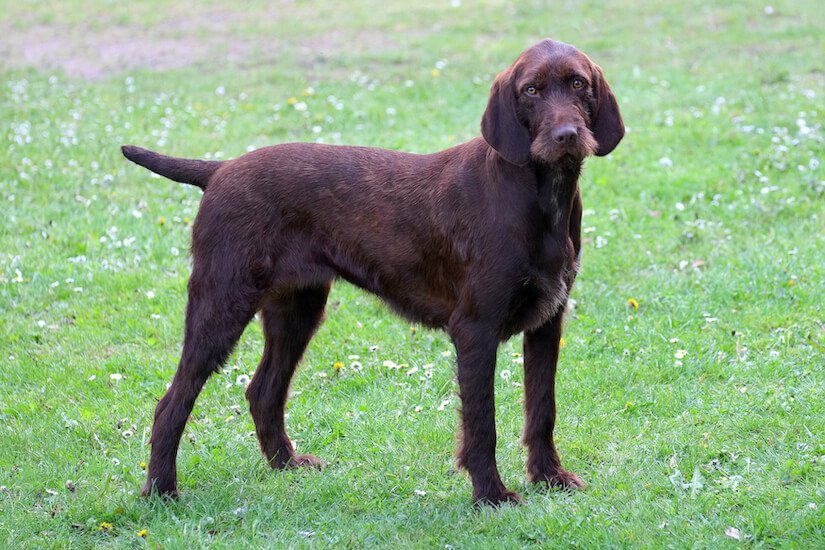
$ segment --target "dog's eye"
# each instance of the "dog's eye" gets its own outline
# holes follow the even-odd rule
[[[531,85],[532,86],[527,86],[524,90],[525,93],[532,96],[537,95],[538,91],[537,91],[536,87]]]
[[[572,80],[572,87],[577,90],[582,89],[585,85],[585,81],[582,79],[577,77]]]

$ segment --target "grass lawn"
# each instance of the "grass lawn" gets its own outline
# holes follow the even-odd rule
[[[825,548],[825,128],[825,13],[817,0],[762,2],[520,2],[488,1],[245,2],[242,8],[208,2],[65,0],[61,2],[3,2],[0,19],[0,389],[0,547],[392,547],[471,548],[555,546]],[[179,502],[140,498],[153,409],[176,368],[182,335],[189,234],[201,191],[152,176],[122,159],[118,146],[130,142],[180,156],[230,158],[271,143],[316,140],[431,153],[476,136],[492,78],[525,48],[545,36],[573,43],[602,66],[618,98],[629,133],[610,157],[589,159],[582,181],[585,246],[559,367],[557,443],[566,465],[589,485],[577,494],[537,492],[525,482],[520,337],[500,347],[496,383],[499,469],[506,484],[526,496],[523,506],[474,509],[467,474],[455,470],[454,451],[458,424],[454,353],[447,335],[408,325],[360,290],[339,282],[330,297],[326,322],[313,341],[292,386],[287,426],[299,449],[329,461],[324,471],[271,472],[259,453],[243,389],[263,350],[260,327],[252,323],[224,369],[210,380],[191,417],[179,452]]]

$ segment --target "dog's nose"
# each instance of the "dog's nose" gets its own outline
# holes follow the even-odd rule
[[[568,124],[558,127],[553,133],[553,138],[555,142],[561,145],[574,145],[578,136],[576,128],[572,125]]]

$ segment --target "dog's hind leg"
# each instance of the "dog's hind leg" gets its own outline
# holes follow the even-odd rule
[[[284,413],[290,381],[309,341],[323,318],[324,311],[330,284],[277,293],[267,297],[262,304],[261,313],[265,344],[263,356],[246,393],[261,449],[272,469],[299,466],[319,467],[323,462],[310,455],[296,455],[285,429]]]
[[[183,430],[198,395],[209,376],[223,364],[257,309],[261,292],[230,267],[209,271],[207,262],[200,262],[196,259],[189,285],[189,299],[187,305],[184,344],[178,369],[168,390],[156,407],[151,438],[151,452],[147,481],[142,494],[147,495],[153,492],[173,496],[177,496],[176,471],[176,457]]]

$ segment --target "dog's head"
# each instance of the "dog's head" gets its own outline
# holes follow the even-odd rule
[[[545,40],[525,51],[508,69],[498,75],[492,87],[488,105],[481,121],[482,134],[487,143],[509,162],[522,166],[532,161],[545,164],[554,163],[567,156],[580,160],[589,154],[606,155],[614,149],[624,135],[624,126],[615,97],[605,79],[601,68],[572,46],[559,42]]]

